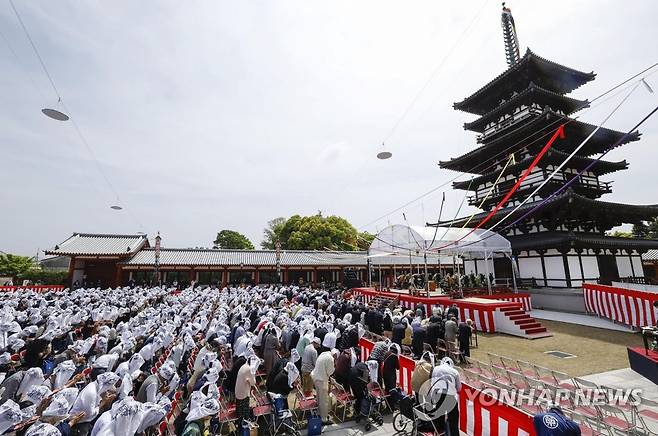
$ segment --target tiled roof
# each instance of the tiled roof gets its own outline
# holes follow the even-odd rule
[[[596,75],[592,72],[588,73],[576,70],[559,64],[544,58],[534,53],[528,48],[523,57],[517,62],[485,85],[477,91],[462,101],[452,104],[455,109],[482,115],[490,110],[480,107],[480,102],[491,92],[504,92],[506,82],[513,81],[517,78],[523,76],[524,72],[534,64],[537,68],[543,74],[547,76],[554,75],[561,75],[566,76],[571,80],[562,80],[558,83],[562,86],[561,93],[567,93],[572,91],[585,83],[594,79]]]
[[[643,261],[658,261],[658,249],[651,249],[653,250],[649,250],[645,253],[642,256]]]
[[[212,249],[175,249],[163,248],[160,252],[160,265],[176,266],[180,265],[219,266],[238,266],[242,264],[246,266],[276,266],[276,252],[272,250],[234,250]],[[309,251],[297,250],[281,250],[281,266],[367,266],[366,251],[341,252]],[[155,251],[152,247],[140,251],[123,263],[126,265],[155,265]],[[409,263],[409,255],[392,255],[371,258],[371,264],[376,265],[405,265]],[[415,265],[424,262],[422,256],[413,256],[411,262]],[[428,256],[428,263],[436,264],[437,260],[436,256]],[[441,259],[444,264],[451,263],[453,260],[445,257]]]
[[[74,233],[71,237],[51,249],[45,250],[45,254],[52,255],[77,256],[128,256],[133,254],[145,246],[148,246],[148,240],[146,234],[128,235],[100,234]]]

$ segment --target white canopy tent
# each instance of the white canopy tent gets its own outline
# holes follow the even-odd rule
[[[487,279],[490,291],[492,286],[489,282],[488,260],[496,253],[511,255],[511,242],[497,233],[482,229],[455,228],[414,226],[395,224],[387,227],[377,233],[368,250],[368,254],[372,262],[376,264],[376,258],[383,255],[420,256],[424,257],[426,263],[427,256],[448,255],[459,256],[463,258],[484,258],[487,271]]]

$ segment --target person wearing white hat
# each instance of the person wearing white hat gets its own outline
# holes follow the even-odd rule
[[[213,398],[208,398],[199,392],[197,390],[192,397],[190,403],[190,409],[186,419],[187,423],[183,429],[182,436],[200,436],[210,434],[209,424],[212,417],[218,414],[220,407],[218,401]]]
[[[146,378],[140,387],[135,398],[138,401],[143,403],[148,402],[157,402],[159,394],[165,394],[169,389],[169,383],[176,373],[175,364],[168,359],[159,369],[155,374],[152,374]]]

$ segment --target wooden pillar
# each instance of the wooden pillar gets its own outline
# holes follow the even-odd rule
[[[284,284],[288,284],[288,267],[285,267],[283,273],[283,282]]]
[[[189,280],[190,286],[194,280],[195,282],[196,280],[196,272],[193,266],[190,266],[189,276]]]
[[[256,268],[254,274],[254,281],[255,285],[258,285],[260,282],[260,273],[258,268]]]
[[[68,281],[69,287],[72,287],[73,283],[73,277],[75,270],[76,259],[72,256],[70,259],[69,269],[68,276]]]
[[[318,280],[318,268],[316,267],[314,267],[312,273],[312,278],[311,283],[313,284],[317,284]]]
[[[544,258],[544,254],[545,250],[537,250],[540,255],[540,259],[541,263],[543,278],[544,286],[546,287],[548,286],[547,281],[546,267],[545,265]]]
[[[117,287],[121,285],[121,280],[122,270],[121,266],[117,265],[116,266],[116,270],[114,283],[114,287]]]
[[[223,271],[222,269],[222,287],[224,287],[228,285],[228,278],[229,280],[228,272],[225,268]]]

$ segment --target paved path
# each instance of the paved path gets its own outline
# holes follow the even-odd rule
[[[590,315],[578,314],[534,309],[529,314],[534,318],[561,322],[588,326],[598,328],[627,332],[633,332],[632,328],[619,324],[618,324],[606,319]]]

